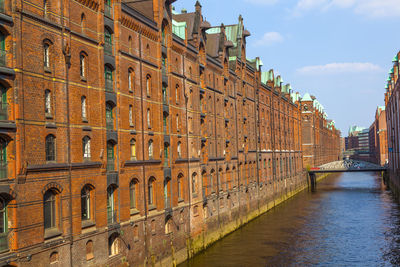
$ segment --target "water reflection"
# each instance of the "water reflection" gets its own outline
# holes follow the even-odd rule
[[[393,199],[391,193],[384,188],[378,175],[369,173],[344,173],[331,176],[318,184],[316,192],[304,192],[257,219],[234,233],[228,236],[191,260],[181,265],[181,267],[214,266],[340,266],[400,266],[400,213],[399,206]]]

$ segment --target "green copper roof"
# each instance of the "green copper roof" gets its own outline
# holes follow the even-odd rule
[[[283,80],[280,75],[278,75],[275,80],[275,86],[277,87],[281,86],[281,83],[283,83]]]
[[[297,92],[295,93],[291,93],[291,96],[290,94],[293,103],[295,103],[295,102],[300,100],[301,97],[299,93]]]
[[[389,74],[393,74],[394,73],[394,69],[392,67],[391,70],[390,69]]]
[[[216,34],[221,32],[221,31],[220,27],[214,27],[212,28],[211,28],[207,30],[206,31],[207,34]]]
[[[398,55],[397,55],[393,58],[392,62],[397,62],[398,60]]]
[[[306,93],[301,100],[302,101],[313,101],[309,93]]]
[[[233,43],[234,47],[237,47],[238,43],[238,38],[242,37],[241,36],[241,32],[239,36],[238,25],[230,25],[225,27],[225,33],[227,40],[231,41]]]
[[[172,32],[176,35],[182,39],[186,39],[186,22],[178,22],[174,20],[172,20]]]

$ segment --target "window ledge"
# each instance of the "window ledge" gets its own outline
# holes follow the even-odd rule
[[[44,67],[44,72],[49,73],[51,73],[51,71],[50,67]]]
[[[60,236],[61,236],[62,232],[59,229],[55,228],[51,228],[53,229],[49,229],[45,230],[44,239],[49,239],[54,238]]]
[[[87,78],[83,76],[80,77],[81,81],[86,82],[87,82]]]
[[[137,211],[136,207],[135,209],[130,209],[130,214],[131,216],[138,215],[140,213],[138,209]]]
[[[82,229],[91,227],[95,226],[95,222],[94,222],[91,220],[82,220],[82,228],[84,228]]]
[[[86,118],[82,118],[82,122],[87,123],[88,123],[88,119]]]
[[[152,204],[150,206],[149,204],[148,210],[151,211],[156,209],[156,206]]]
[[[46,119],[53,119],[53,117],[51,113],[46,113],[45,116]]]
[[[184,202],[184,199],[180,198],[178,199],[178,203],[180,203]]]

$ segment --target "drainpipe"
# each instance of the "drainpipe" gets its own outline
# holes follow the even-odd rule
[[[143,176],[143,195],[144,205],[145,217],[144,230],[145,236],[144,241],[145,251],[146,255],[148,253],[147,242],[147,221],[148,211],[147,207],[146,190],[146,186],[145,153],[145,136],[144,127],[145,129],[144,122],[144,110],[143,89],[143,73],[142,60],[143,56],[142,52],[142,33],[143,32],[139,31],[139,41],[140,73],[140,85],[141,91],[140,89],[141,97],[141,111],[142,117],[141,121],[142,131],[142,158],[143,162],[142,166]]]
[[[69,192],[69,208],[70,238],[70,266],[73,266],[72,260],[73,262],[72,250],[73,246],[73,242],[72,208],[72,185],[71,154],[71,142],[70,137],[71,139],[70,126],[70,109],[69,104],[70,106],[69,93],[69,74],[70,60],[71,56],[69,47],[66,47],[64,39],[65,30],[64,19],[64,1],[61,1],[61,14],[62,36],[61,40],[62,42],[62,46],[63,52],[65,59],[66,94],[67,130],[67,158],[68,170]],[[70,41],[71,44],[71,40]]]
[[[271,137],[270,137],[272,141],[271,143],[272,147],[272,161],[273,181],[273,198],[275,198],[275,192],[276,172],[276,167],[275,148],[275,135],[273,134],[275,129],[275,116],[273,104],[275,104],[273,102],[274,88],[272,88],[270,100],[270,111],[272,122],[272,127],[270,127]]]

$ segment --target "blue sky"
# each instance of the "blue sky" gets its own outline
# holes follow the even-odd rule
[[[400,48],[400,0],[208,0],[201,0],[203,15],[212,25],[237,23],[239,14],[243,15],[245,27],[251,32],[247,45],[247,57],[252,58],[259,56],[264,63],[263,70],[266,71],[272,68],[283,77],[285,83],[290,83],[294,89],[303,95],[306,91],[316,96],[325,108],[329,118],[334,119],[338,128],[342,131],[342,136],[346,136],[350,125],[369,127],[372,122],[377,105],[384,105],[385,82],[392,64],[391,60]],[[184,7],[189,12],[194,10],[195,0],[178,0],[173,4],[178,12]]]

